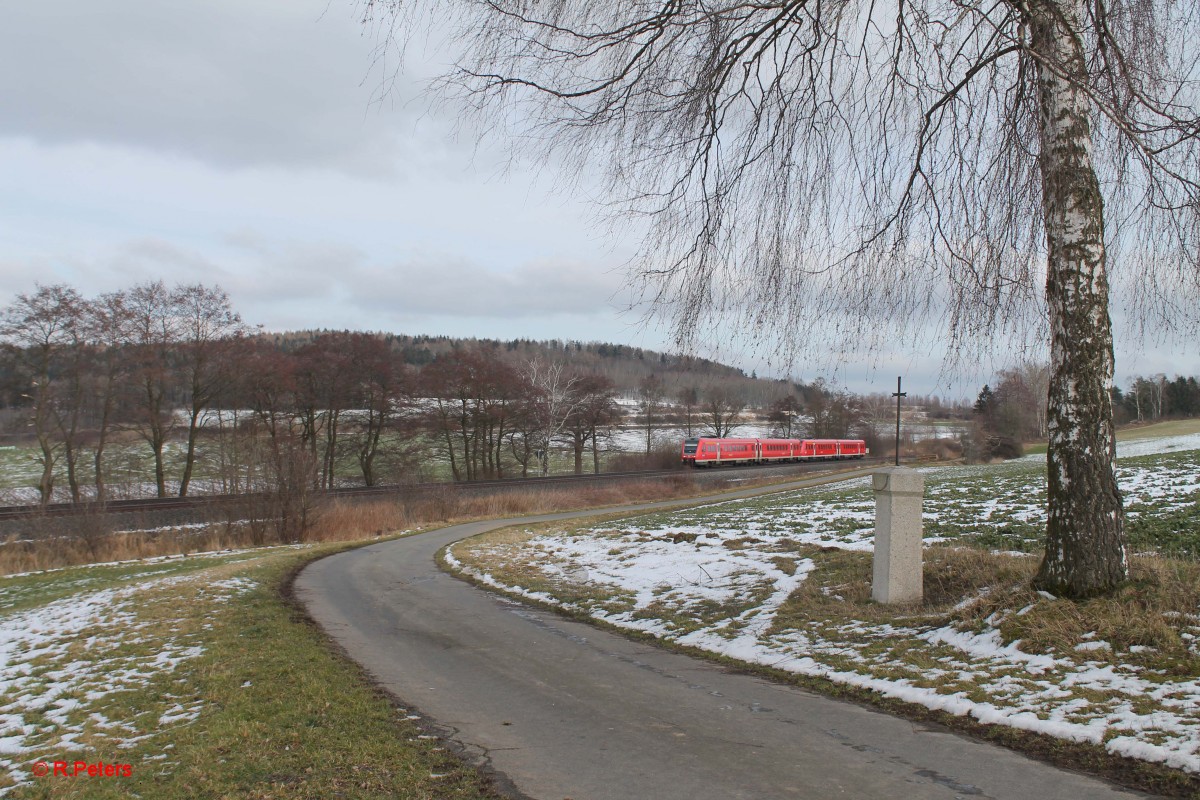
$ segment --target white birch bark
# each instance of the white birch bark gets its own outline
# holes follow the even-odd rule
[[[1056,595],[1082,597],[1105,592],[1126,578],[1127,566],[1122,529],[1122,507],[1113,469],[1115,441],[1111,401],[1114,363],[1105,256],[1103,202],[1093,163],[1089,99],[1083,86],[1087,79],[1083,42],[1080,35],[1083,6],[1079,0],[1040,0],[1029,5],[1030,44],[1038,76],[1040,159],[1048,253],[1047,296],[1051,333],[1051,371],[1048,404],[1048,517],[1046,553],[1035,583]]]

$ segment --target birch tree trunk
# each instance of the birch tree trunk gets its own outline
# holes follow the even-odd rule
[[[1083,4],[1078,0],[1039,0],[1029,5],[1030,49],[1035,58],[1038,78],[1040,159],[1048,259],[1046,294],[1051,332],[1051,369],[1048,404],[1048,518],[1046,552],[1034,584],[1061,597],[1084,597],[1108,591],[1125,579],[1128,570],[1122,530],[1122,507],[1114,473],[1115,440],[1110,391],[1113,380],[1114,361],[1105,258],[1103,202],[1092,159],[1090,104],[1085,89],[1087,74],[1081,31]]]

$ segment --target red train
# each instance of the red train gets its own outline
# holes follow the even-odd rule
[[[684,440],[682,447],[682,459],[684,464],[698,467],[726,464],[737,464],[852,459],[860,459],[870,453],[863,440],[816,439],[697,438]]]

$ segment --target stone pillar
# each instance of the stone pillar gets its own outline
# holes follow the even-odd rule
[[[876,503],[876,515],[872,594],[874,600],[884,604],[919,602],[923,599],[922,551],[922,509],[924,481],[920,472],[904,467],[888,467],[872,474]]]

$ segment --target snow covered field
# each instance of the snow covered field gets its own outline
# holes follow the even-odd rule
[[[848,684],[958,715],[1102,746],[1115,753],[1200,773],[1200,607],[1182,608],[1160,615],[1153,641],[1174,642],[1175,668],[1163,669],[1158,646],[1134,643],[1142,633],[1118,629],[1084,630],[1065,646],[1034,645],[1013,637],[1030,619],[1072,614],[1073,604],[1017,586],[1007,590],[1020,604],[989,606],[982,615],[969,612],[990,600],[983,592],[953,608],[884,619],[877,612],[809,615],[823,601],[836,613],[849,585],[840,569],[869,573],[874,499],[865,479],[831,489],[810,490],[639,517],[593,527],[515,532],[460,543],[448,555],[449,564],[501,589],[587,613],[598,620],[746,661]],[[1044,519],[1044,466],[1034,462],[926,469],[926,544],[969,543],[1007,552],[1019,566],[1031,565]],[[1123,444],[1118,469],[1136,549],[1153,550],[1162,522],[1194,511],[1200,498],[1200,435]],[[1200,529],[1170,531],[1192,548]],[[802,603],[795,598],[815,587],[820,590]]]

